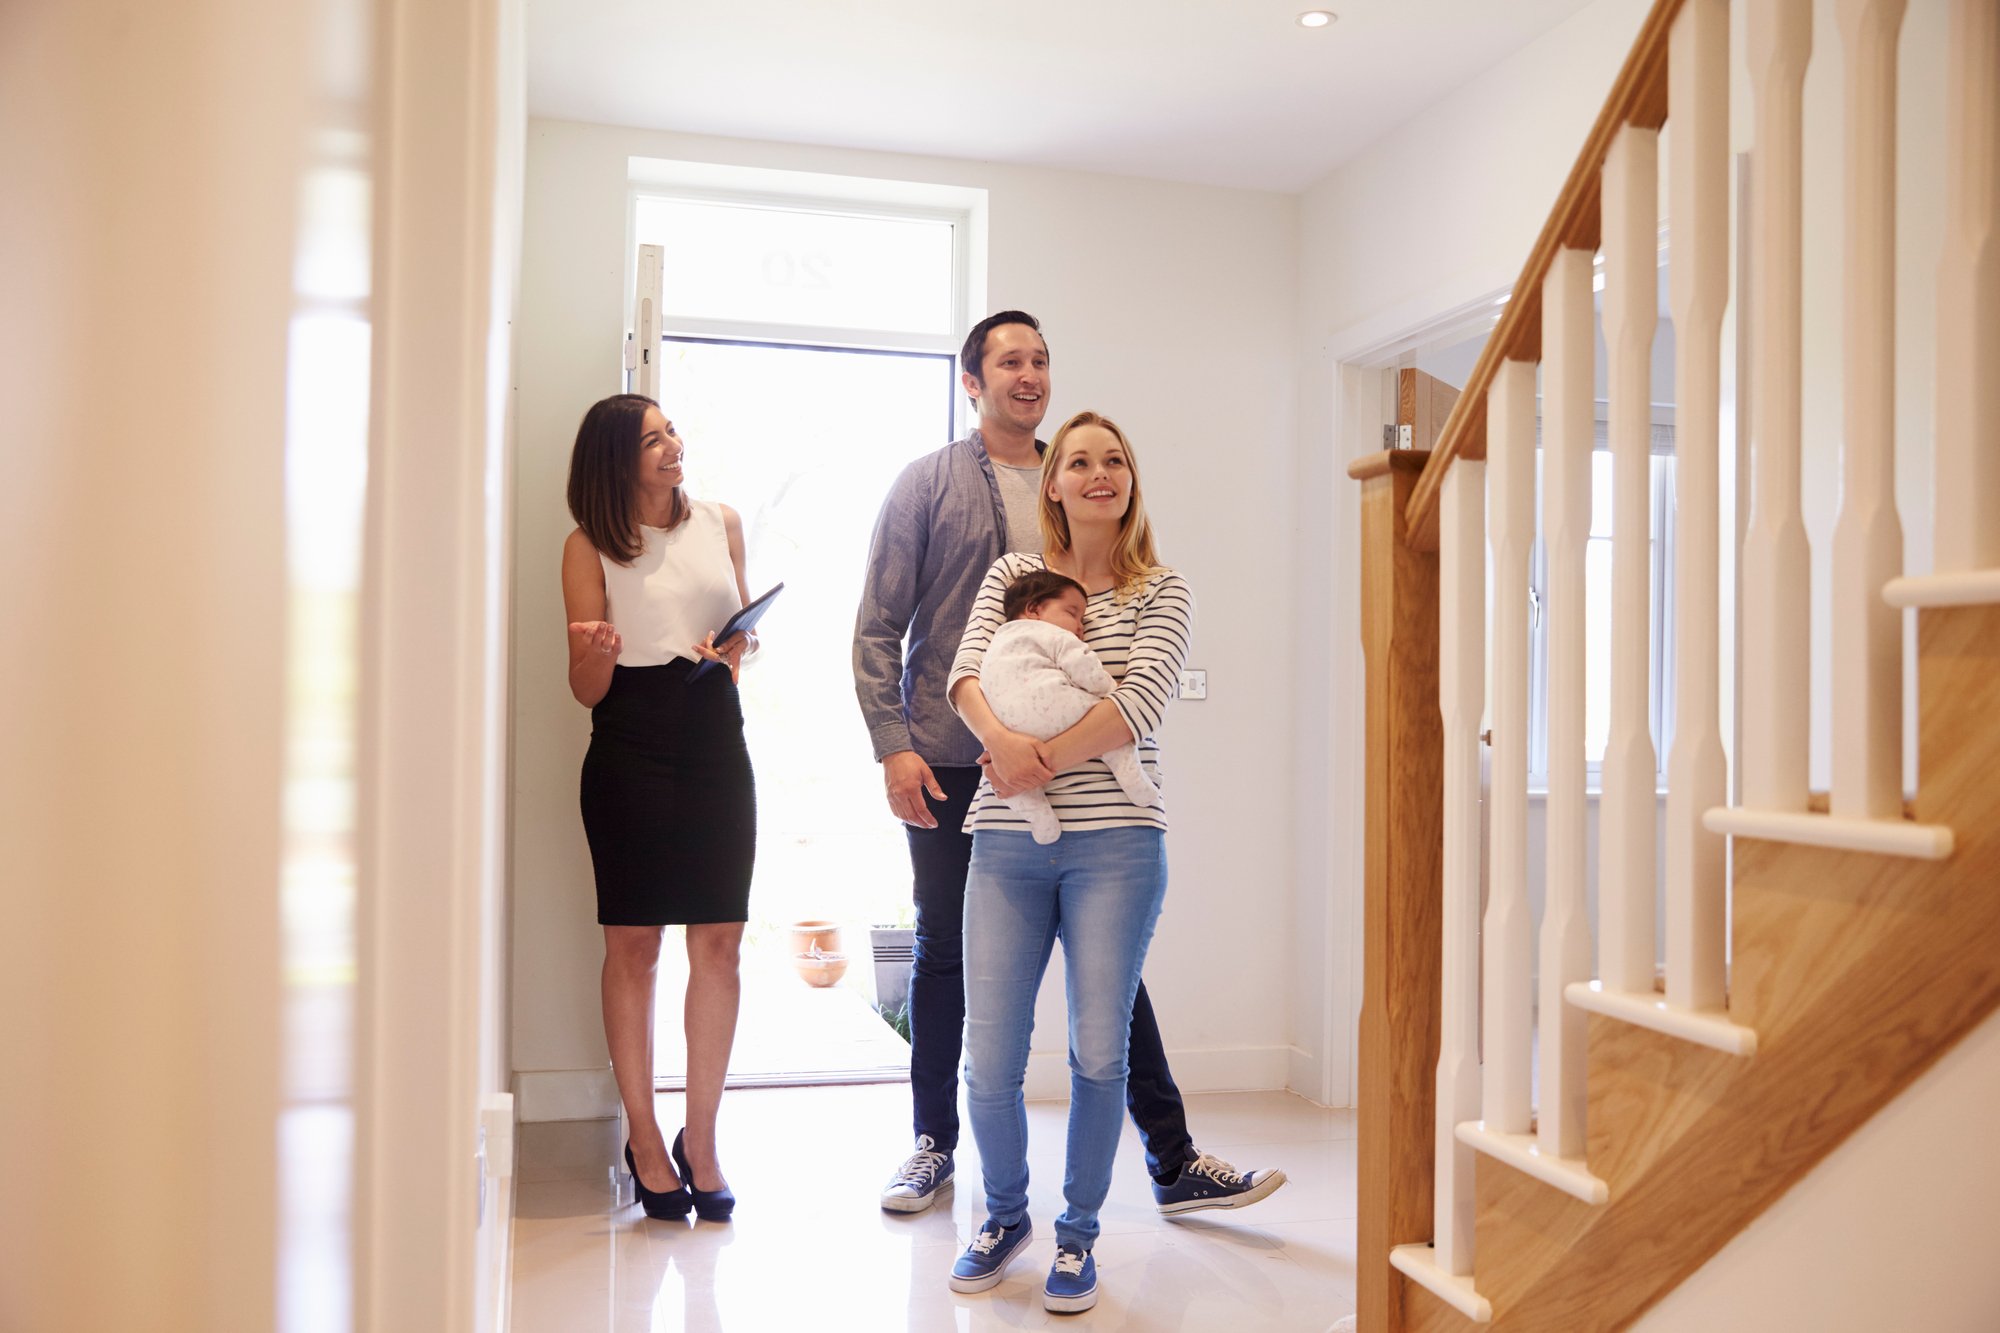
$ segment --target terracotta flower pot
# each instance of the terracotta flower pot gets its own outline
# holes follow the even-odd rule
[[[839,982],[847,969],[848,961],[844,954],[821,952],[815,949],[806,953],[795,955],[793,959],[794,966],[803,980],[809,985],[818,988],[829,987]]]
[[[823,920],[804,920],[792,924],[790,928],[791,947],[789,952],[794,958],[815,952],[823,954],[843,954],[840,929],[838,922]]]

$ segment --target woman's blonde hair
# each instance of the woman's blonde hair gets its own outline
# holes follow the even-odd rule
[[[1066,438],[1074,431],[1092,425],[1107,431],[1119,442],[1131,480],[1130,499],[1112,550],[1111,565],[1120,601],[1136,593],[1143,582],[1160,568],[1152,531],[1143,503],[1139,471],[1130,442],[1117,424],[1100,413],[1086,410],[1073,415],[1059,427],[1044,454],[1037,510],[1046,554],[1071,551],[1071,536],[1066,511],[1049,495],[1062,460]]]

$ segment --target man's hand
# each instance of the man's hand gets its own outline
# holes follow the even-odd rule
[[[925,791],[941,802],[946,796],[927,764],[912,750],[890,753],[881,761],[887,798],[892,813],[901,821],[919,828],[934,829],[939,825],[924,800]]]
[[[997,795],[1004,799],[1028,790],[1042,787],[1055,776],[1055,770],[1050,766],[1047,744],[1016,732],[1003,732],[994,737],[982,762]]]

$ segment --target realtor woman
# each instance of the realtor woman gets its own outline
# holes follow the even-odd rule
[[[566,497],[577,526],[565,541],[562,564],[571,693],[592,712],[592,738],[582,769],[581,810],[592,858],[605,951],[601,990],[607,1044],[630,1131],[623,1158],[648,1217],[727,1220],[736,1204],[717,1157],[716,1121],[739,1010],[739,959],[755,851],[755,792],[737,689],[741,660],[757,640],[745,632],[715,643],[715,630],[747,602],[744,534],[738,513],[719,502],[690,498],[682,487],[685,446],[657,402],[623,393],[593,404],[580,425],[572,453]],[[686,1121],[669,1146],[655,1116],[653,1055],[656,969],[666,925],[686,926]],[[694,676],[701,661],[728,667]]]

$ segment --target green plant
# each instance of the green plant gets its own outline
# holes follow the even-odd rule
[[[902,1039],[907,1043],[911,1040],[909,1011],[907,1002],[894,1008],[878,1003],[874,1007],[883,1020]]]

